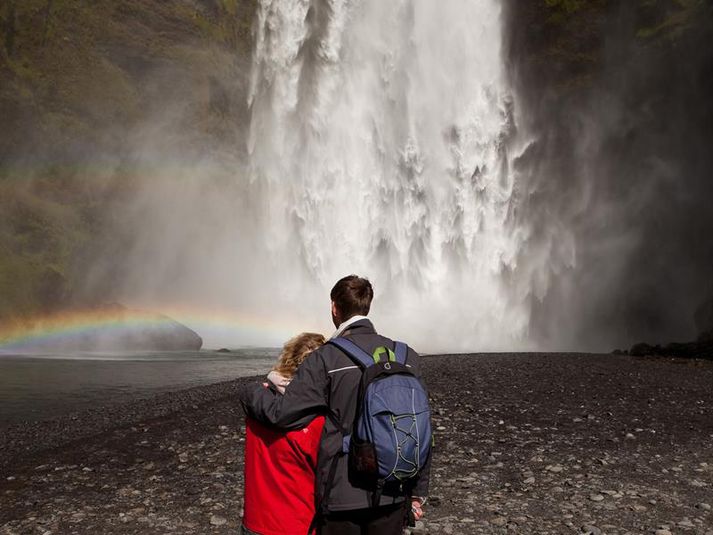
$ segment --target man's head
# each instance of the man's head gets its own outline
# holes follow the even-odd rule
[[[373,290],[371,284],[368,279],[360,277],[356,275],[349,275],[339,280],[332,289],[330,295],[332,303],[332,318],[334,323],[337,327],[343,322],[356,315],[368,315],[373,297]]]

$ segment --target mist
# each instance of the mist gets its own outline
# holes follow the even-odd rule
[[[221,127],[208,137],[194,134],[202,117],[183,105],[182,91],[196,91],[190,85],[152,99],[143,120],[134,126],[114,172],[132,175],[132,186],[113,200],[100,240],[86,256],[81,289],[86,297],[164,312],[200,332],[207,347],[279,344],[299,330],[330,332],[328,290],[342,276],[354,272],[372,279],[376,294],[371,314],[379,330],[427,352],[491,350],[609,350],[641,340],[664,341],[694,337],[693,311],[712,290],[710,269],[713,259],[711,196],[711,78],[710,25],[699,21],[672,40],[654,44],[637,35],[642,16],[632,7],[611,4],[580,44],[597,59],[583,71],[544,67],[537,46],[546,51],[548,27],[532,26],[534,13],[517,2],[449,2],[441,6],[371,2],[333,6],[320,2],[294,6],[262,3],[255,12],[252,53],[221,61],[232,74],[216,91]],[[166,73],[156,70],[146,76],[166,83]]]
[[[310,4],[261,4],[256,14],[248,89],[249,123],[242,124],[234,148],[222,143],[208,150],[179,152],[163,134],[186,122],[175,110],[162,110],[133,135],[132,166],[146,171],[130,204],[119,216],[108,248],[99,252],[90,276],[90,294],[106,292],[108,281],[117,300],[135,306],[167,311],[198,331],[209,346],[281,342],[292,329],[330,331],[328,291],[337,279],[352,272],[371,278],[376,292],[372,315],[379,329],[425,350],[502,349],[527,345],[527,289],[522,283],[507,285],[502,275],[511,270],[522,232],[508,224],[514,181],[509,164],[519,149],[512,121],[513,106],[500,53],[500,8],[496,2],[453,2],[440,8],[420,4],[386,5],[375,2],[335,6],[318,2]],[[181,311],[199,310],[201,316],[237,315],[268,324],[273,334],[209,332],[211,320],[196,326]],[[442,34],[444,25],[454,29],[450,37]]]

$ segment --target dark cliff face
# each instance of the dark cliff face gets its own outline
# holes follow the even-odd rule
[[[520,105],[520,126],[535,140],[518,163],[526,205],[517,216],[536,226],[533,240],[523,252],[523,262],[533,250],[548,245],[551,228],[570,233],[575,244],[574,262],[554,257],[553,270],[558,270],[544,299],[533,299],[534,333],[546,347],[569,332],[568,346],[603,349],[644,339],[662,341],[694,338],[693,310],[713,291],[713,210],[709,209],[713,192],[713,104],[709,96],[713,93],[713,7],[709,1],[679,2],[660,0],[653,2],[596,1],[592,2],[551,1],[526,2],[508,1],[505,8],[506,52],[510,76]]]

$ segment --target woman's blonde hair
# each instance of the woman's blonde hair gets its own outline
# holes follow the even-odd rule
[[[285,343],[277,363],[273,368],[273,370],[290,379],[295,373],[298,367],[310,353],[325,343],[325,337],[318,333],[301,333]]]

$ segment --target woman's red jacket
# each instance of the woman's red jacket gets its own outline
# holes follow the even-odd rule
[[[263,535],[303,535],[307,533],[315,513],[315,476],[317,458],[324,420],[324,416],[317,416],[306,428],[288,432],[281,431],[266,427],[251,418],[247,418],[245,452],[245,491],[243,525],[250,530]]]

